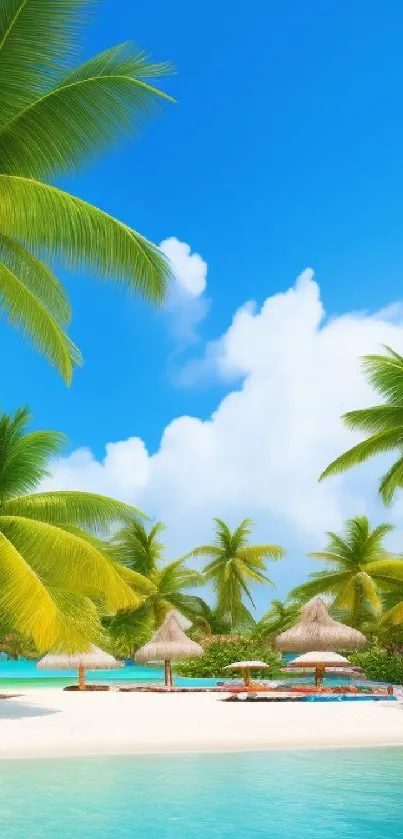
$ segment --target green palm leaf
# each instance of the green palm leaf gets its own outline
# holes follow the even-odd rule
[[[100,597],[110,611],[139,605],[140,601],[134,592],[115,571],[112,561],[96,549],[86,540],[75,534],[44,522],[36,521],[20,516],[0,515],[0,530],[30,565],[38,575],[44,575],[50,583],[61,585],[76,593],[83,593],[91,597]]]
[[[102,211],[63,191],[31,179],[5,175],[0,175],[0,227],[7,236],[19,239],[28,249],[39,252],[45,251],[50,260],[60,260],[67,267],[83,270],[93,269],[100,278],[108,279],[115,277],[154,302],[161,302],[165,295],[170,274],[165,258],[159,250],[136,232]],[[29,225],[27,225],[26,210],[29,206]]]
[[[69,524],[98,533],[103,533],[111,524],[137,516],[144,515],[137,509],[117,500],[93,493],[77,491],[59,491],[55,492],[38,493],[27,496],[15,497],[6,503],[4,510],[8,515],[19,515],[56,525]]]
[[[402,408],[389,405],[373,406],[367,409],[362,409],[349,412],[343,415],[343,420],[347,426],[354,430],[370,432],[379,432],[398,427],[402,421]]]
[[[0,414],[0,498],[2,502],[15,495],[31,491],[42,479],[48,475],[47,468],[50,459],[59,454],[61,448],[65,443],[67,438],[59,432],[39,431],[24,434],[25,429],[31,418],[28,408],[24,407],[17,410],[14,415]]]
[[[0,130],[0,155],[3,171],[9,174],[24,175],[31,178],[37,178],[77,169],[86,157],[94,156],[94,148],[99,152],[115,143],[117,137],[131,133],[134,126],[139,126],[158,106],[162,99],[173,99],[143,80],[156,74],[158,66],[166,73],[168,65],[149,65],[142,53],[134,52],[130,44],[121,44],[93,58],[61,80],[58,85],[21,111]]]
[[[366,440],[358,444],[343,454],[328,466],[321,475],[319,481],[329,476],[340,473],[354,466],[364,462],[374,455],[385,453],[389,451],[393,451],[398,445],[403,446],[403,427],[396,427],[378,433]]]
[[[0,5],[0,72],[2,95],[2,103],[0,125],[6,122],[55,83],[76,53],[77,28],[81,25],[85,8],[89,3],[83,0],[4,0]]]
[[[54,319],[64,326],[69,324],[71,320],[71,309],[65,289],[57,278],[44,263],[24,248],[16,241],[0,233],[0,263],[4,263],[7,268],[14,273],[27,288],[47,309]]]
[[[247,546],[239,550],[237,555],[244,561],[246,561],[259,564],[260,568],[260,563],[263,559],[268,558],[275,560],[280,560],[285,556],[286,552],[283,548],[277,545],[267,544],[261,545]]]
[[[0,532],[0,609],[2,614],[9,619],[13,627],[27,637],[32,637],[38,651],[44,651],[62,641],[65,647],[81,649],[83,644],[93,639],[100,627],[96,609],[90,600],[78,594],[47,586],[31,567],[4,533]]]
[[[349,427],[374,434],[367,439],[358,444],[331,463],[321,475],[320,480],[330,475],[342,472],[376,455],[395,450],[399,453],[398,459],[381,479],[379,487],[379,492],[385,504],[390,504],[397,489],[403,487],[403,357],[386,345],[384,355],[373,355],[364,357],[363,364],[367,379],[385,400],[386,404],[349,412],[342,418]]]
[[[303,602],[305,602],[313,597],[323,593],[334,592],[348,581],[349,577],[348,572],[344,571],[322,574],[317,579],[311,580],[298,586],[294,587],[290,593],[290,596]]]
[[[10,323],[19,328],[59,371],[67,383],[71,381],[74,364],[81,364],[81,357],[79,351],[64,332],[58,322],[35,294],[25,285],[23,281],[4,264],[0,262],[0,299],[3,310],[7,316]]]

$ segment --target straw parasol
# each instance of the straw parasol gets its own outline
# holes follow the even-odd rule
[[[320,597],[315,597],[306,605],[302,611],[300,619],[292,628],[280,634],[276,640],[276,648],[283,652],[334,651],[341,649],[355,649],[366,643],[366,638],[362,633],[331,618],[323,602]]]
[[[38,662],[37,666],[39,669],[60,670],[78,670],[78,684],[80,690],[86,690],[86,685],[85,678],[86,670],[102,670],[117,669],[123,666],[121,662],[117,661],[114,657],[92,644],[88,651],[74,654],[52,653],[48,654]]]
[[[171,662],[174,660],[180,660],[200,656],[204,654],[204,649],[198,644],[187,637],[183,631],[179,623],[175,612],[171,611],[166,617],[162,625],[147,644],[138,650],[135,656],[135,660],[139,663],[146,663],[163,661],[165,672],[165,685],[171,687],[173,683]]]
[[[264,662],[254,660],[256,661],[245,661],[235,662],[231,664],[224,667],[223,670],[228,670],[241,671],[244,679],[245,685],[250,688],[251,682],[250,671],[254,669],[257,670],[270,669],[268,664]]]
[[[307,668],[315,670],[315,682],[317,687],[321,686],[324,674],[326,668],[340,668],[351,663],[343,656],[333,652],[315,651],[311,651],[295,658],[287,665],[291,668]]]

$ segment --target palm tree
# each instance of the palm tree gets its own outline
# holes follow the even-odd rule
[[[273,642],[278,635],[287,630],[296,623],[300,615],[301,607],[300,603],[283,601],[277,599],[273,599],[270,604],[270,608],[256,624],[253,632],[254,636]]]
[[[252,523],[250,519],[245,519],[233,533],[221,519],[215,518],[216,531],[213,544],[199,546],[186,555],[185,559],[202,556],[211,560],[203,570],[207,581],[212,580],[217,598],[217,611],[219,615],[230,615],[231,632],[239,625],[249,621],[253,626],[254,620],[250,612],[245,606],[242,599],[244,594],[254,608],[254,602],[248,585],[252,582],[272,584],[271,580],[263,573],[265,569],[265,558],[279,559],[285,555],[284,549],[276,545],[269,544],[257,545],[248,545],[248,539],[250,535]]]
[[[124,503],[96,494],[72,491],[50,492],[34,492],[45,475],[50,458],[58,454],[65,439],[60,433],[45,431],[25,432],[30,417],[27,409],[21,408],[12,415],[0,414],[0,607],[1,623],[7,626],[8,631],[20,633],[32,640],[39,651],[55,646],[80,649],[91,640],[97,640],[101,627],[98,608],[111,612],[130,606],[134,607],[141,602],[136,590],[142,593],[152,590],[152,585],[140,575],[120,567],[103,549],[103,542],[93,534],[100,534],[114,522],[128,519],[139,512]]]
[[[389,347],[385,347],[386,355],[370,355],[363,358],[363,366],[367,378],[383,399],[383,404],[346,413],[343,417],[344,422],[352,429],[371,434],[367,438],[343,454],[330,464],[321,475],[320,480],[328,476],[342,472],[369,459],[370,457],[392,451],[397,451],[398,458],[382,478],[379,487],[379,492],[385,505],[390,505],[397,489],[403,487],[403,358]]]
[[[394,528],[389,524],[381,524],[372,530],[366,516],[358,516],[346,522],[345,533],[341,536],[332,532],[328,533],[328,545],[324,551],[309,553],[309,557],[321,560],[330,565],[330,570],[311,573],[309,581],[293,589],[291,596],[304,602],[319,594],[326,594],[332,597],[334,610],[343,610],[352,626],[357,627],[380,615],[382,607],[382,592],[401,584],[403,580],[403,559],[388,552],[383,543],[385,538]]]
[[[126,43],[108,49],[75,67],[77,31],[85,15],[86,0],[2,0],[0,10],[0,65],[1,95],[0,134],[0,286],[2,310],[12,325],[20,327],[69,383],[74,363],[80,360],[79,352],[64,333],[70,321],[70,307],[65,291],[52,269],[54,262],[72,269],[91,270],[102,280],[115,279],[154,302],[160,302],[164,297],[170,270],[161,252],[141,235],[110,215],[53,185],[53,179],[67,173],[75,173],[82,163],[140,125],[152,110],[168,97],[152,84],[154,78],[170,72],[169,64],[151,64],[145,55]]]
[[[163,564],[164,547],[159,537],[166,527],[159,521],[148,531],[140,520],[132,520],[119,531],[111,542],[111,556],[124,567],[137,574],[144,575],[153,584],[153,590],[145,599],[137,614],[131,614],[132,610],[128,610],[125,622],[137,626],[138,622],[147,621],[153,631],[159,627],[170,610],[177,610],[190,619],[200,611],[200,598],[187,593],[187,589],[193,589],[203,583],[203,577],[196,571],[186,567],[184,559],[179,559],[168,564]],[[125,618],[121,613],[111,622],[112,633],[118,626],[122,628]]]

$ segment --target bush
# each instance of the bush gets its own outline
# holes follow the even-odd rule
[[[403,684],[403,656],[399,653],[386,650],[374,645],[370,650],[356,653],[350,654],[349,658],[352,664],[362,667],[366,674],[369,680],[385,682],[389,684]]]
[[[271,651],[259,640],[247,638],[228,639],[222,638],[221,640],[215,639],[211,642],[205,642],[205,652],[204,656],[193,658],[183,662],[176,662],[175,671],[182,676],[198,678],[209,678],[228,677],[229,672],[224,670],[225,666],[237,661],[250,660],[260,660],[270,665],[270,670],[254,671],[252,676],[261,677],[273,677],[278,675],[281,665],[281,660],[279,655]]]

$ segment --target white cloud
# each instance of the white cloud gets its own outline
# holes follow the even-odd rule
[[[207,264],[197,252],[192,253],[190,246],[174,237],[170,237],[161,242],[159,247],[169,260],[173,270],[174,280],[169,299],[165,308],[170,317],[171,328],[175,338],[184,343],[192,343],[198,339],[197,328],[206,315],[211,303],[205,295],[207,283]]]
[[[260,310],[249,303],[237,311],[230,326],[207,356],[219,377],[238,377],[238,389],[230,390],[207,421],[182,415],[164,429],[158,451],[150,456],[142,440],[135,438],[107,445],[104,461],[98,463],[89,450],[81,450],[56,462],[47,487],[93,489],[123,498],[166,522],[169,551],[173,557],[210,537],[212,515],[223,516],[233,525],[247,515],[256,521],[255,539],[281,542],[290,550],[291,558],[275,567],[275,576],[283,590],[306,572],[305,552],[323,541],[323,530],[340,528],[344,518],[365,511],[375,520],[395,518],[401,500],[393,513],[386,513],[376,498],[376,485],[380,464],[374,463],[318,485],[317,477],[330,460],[356,440],[340,421],[340,415],[347,410],[370,404],[377,400],[360,372],[359,356],[379,350],[386,343],[403,353],[403,324],[397,305],[378,314],[350,313],[326,321],[317,285],[309,269],[299,276],[295,287],[267,299]]]

